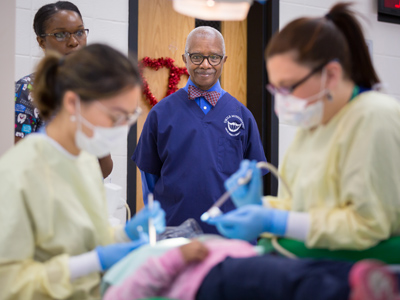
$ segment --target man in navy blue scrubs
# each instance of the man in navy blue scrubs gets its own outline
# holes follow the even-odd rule
[[[189,218],[195,218],[205,233],[218,233],[214,227],[200,221],[200,216],[225,192],[224,181],[238,169],[242,159],[262,161],[266,160],[256,122],[250,111],[241,103],[221,88],[219,78],[226,60],[224,39],[218,31],[210,27],[197,27],[187,37],[185,52],[182,56],[188,70],[190,77],[186,86],[165,98],[152,108],[147,118],[135,152],[132,158],[141,171],[143,195],[146,204],[148,192],[153,192],[155,199],[159,200],[166,213],[167,226],[178,226]],[[221,209],[226,212],[235,208],[231,201],[227,201]]]

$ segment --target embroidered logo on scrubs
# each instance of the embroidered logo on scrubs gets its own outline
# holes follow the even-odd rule
[[[234,136],[238,136],[240,133],[240,128],[245,128],[243,120],[238,116],[236,115],[229,115],[225,118],[224,122],[226,125],[225,129],[229,135]]]

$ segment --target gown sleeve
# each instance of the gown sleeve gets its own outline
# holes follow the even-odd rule
[[[295,196],[296,204],[280,184],[279,191],[279,198],[268,196],[264,198],[270,207],[310,213],[310,228],[305,245],[311,248],[361,250],[367,249],[395,235],[400,235],[400,167],[400,107],[396,102],[376,93],[368,95],[350,110],[336,120],[334,130],[324,129],[329,136],[318,134],[318,139],[314,138],[306,143],[304,141],[309,135],[299,134],[287,151],[287,155],[283,161],[281,167],[284,177],[289,178],[293,193],[298,192]],[[304,156],[308,167],[296,169],[296,160]],[[321,158],[326,170],[320,170]],[[317,145],[314,154],[310,145]],[[321,149],[322,142],[330,146]],[[312,164],[312,157],[316,163]],[[318,171],[313,173],[314,168]]]
[[[311,221],[310,231],[307,240],[307,246],[312,247],[335,249],[352,249],[359,250],[371,247],[383,240],[388,239],[398,228],[400,209],[400,157],[399,153],[400,145],[400,117],[399,108],[389,107],[384,112],[378,111],[370,114],[355,124],[351,134],[343,141],[339,142],[338,157],[331,157],[332,163],[336,162],[338,166],[338,198],[335,202],[340,204],[333,207],[325,206],[316,207],[310,211]]]
[[[0,287],[0,299],[64,299],[70,296],[73,292],[73,286],[70,281],[70,277],[68,265],[69,256],[65,254],[53,256],[51,259],[44,262],[40,262],[34,259],[35,245],[35,229],[32,223],[29,211],[24,202],[23,192],[18,189],[9,179],[4,182],[0,191],[0,219],[4,225],[0,231]]]

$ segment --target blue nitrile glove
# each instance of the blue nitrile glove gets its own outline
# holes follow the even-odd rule
[[[212,218],[207,221],[208,224],[215,225],[221,234],[229,238],[240,239],[248,241],[251,241],[257,238],[261,233],[266,232],[283,236],[286,231],[287,221],[289,213],[288,211],[266,208],[259,205],[247,205],[222,215]]]
[[[133,217],[125,226],[125,231],[128,236],[131,240],[136,240],[140,238],[138,228],[140,225],[144,233],[145,232],[148,233],[148,221],[151,217],[157,233],[162,233],[165,229],[165,211],[161,207],[160,203],[158,201],[154,201],[153,206],[151,210],[146,206]]]
[[[148,243],[148,239],[147,235],[143,234],[140,239],[131,242],[125,243],[121,243],[113,244],[106,246],[99,246],[95,249],[99,258],[102,270],[103,271],[108,269],[128,254],[133,250],[143,245]]]
[[[241,207],[245,205],[252,204],[261,204],[262,202],[261,198],[263,193],[262,177],[261,170],[256,167],[256,161],[243,160],[238,171],[225,181],[225,186],[226,190],[230,190],[234,189],[237,184],[239,179],[245,177],[250,169],[252,172],[252,176],[249,182],[245,185],[241,185],[235,190],[231,193],[231,198],[234,203],[236,207]]]

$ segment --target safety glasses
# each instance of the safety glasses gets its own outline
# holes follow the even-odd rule
[[[266,85],[266,89],[273,95],[277,94],[278,93],[282,95],[288,95],[292,93],[299,86],[304,83],[315,74],[324,68],[324,67],[327,63],[325,61],[324,63],[315,68],[308,74],[303,78],[294,84],[289,87],[277,87],[272,84],[268,84]]]

